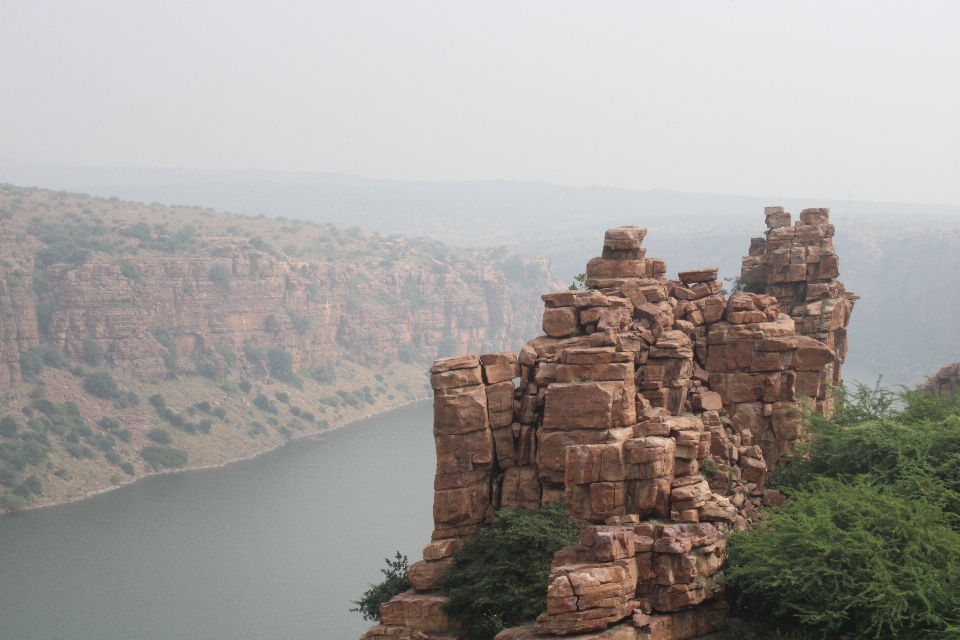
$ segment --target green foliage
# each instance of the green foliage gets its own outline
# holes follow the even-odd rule
[[[586,288],[586,281],[587,277],[585,273],[581,273],[574,276],[574,282],[569,286],[569,290],[578,290]]]
[[[7,438],[15,438],[21,425],[11,416],[7,415],[0,418],[0,436]]]
[[[243,379],[238,384],[238,389],[244,393],[249,393],[252,389],[252,385],[249,380]]]
[[[408,575],[409,565],[407,557],[398,551],[393,562],[388,558],[384,559],[388,568],[379,570],[384,574],[385,578],[382,582],[369,585],[368,589],[359,600],[353,602],[357,607],[349,609],[352,612],[358,612],[362,614],[364,620],[375,621],[380,621],[379,607],[395,596],[409,589],[411,585]]]
[[[730,293],[733,294],[741,292],[759,294],[764,294],[766,289],[765,283],[759,282],[753,280],[744,273],[735,277],[725,278],[724,280],[732,284]]]
[[[546,585],[553,556],[560,548],[577,542],[577,531],[567,516],[562,503],[553,503],[539,510],[500,509],[492,526],[478,532],[477,536],[454,554],[454,562],[442,577],[443,593],[449,597],[444,609],[451,616],[461,622],[464,631],[470,640],[490,640],[503,629],[531,623],[546,606]]]
[[[288,393],[280,391],[275,393],[275,398],[282,403],[289,404],[290,398]]]
[[[419,348],[411,342],[403,342],[398,349],[398,359],[405,364],[411,364],[419,361],[420,357]]]
[[[277,414],[278,410],[275,404],[264,394],[258,394],[253,401],[254,406],[268,413]]]
[[[424,308],[427,304],[427,300],[425,296],[416,285],[417,284],[411,282],[404,284],[401,288],[402,295],[411,305],[412,309],[417,310]]]
[[[310,317],[305,315],[302,315],[291,309],[287,308],[286,312],[295,330],[302,335],[306,333],[312,326],[312,321]]]
[[[261,349],[251,340],[244,341],[243,349],[244,355],[248,362],[255,364],[262,362],[266,360],[266,352]]]
[[[729,540],[728,585],[740,606],[756,615],[765,615],[791,623],[798,623],[830,634],[845,633],[866,638],[924,638],[957,624],[956,613],[960,608],[960,537],[941,510],[925,501],[902,497],[864,481],[849,483],[826,478],[815,481],[809,489],[796,492],[782,509],[773,513],[766,525],[749,534],[734,534]]]
[[[169,433],[165,429],[158,427],[148,430],[147,437],[152,441],[161,445],[167,445],[172,443],[172,439]]]
[[[134,263],[127,259],[122,258],[117,261],[117,264],[121,271],[121,275],[137,284],[141,284],[143,280],[142,275],[139,269]]]
[[[438,345],[437,357],[442,358],[456,355],[459,350],[460,346],[459,340],[456,337],[449,335],[443,338]]]
[[[230,291],[233,277],[232,269],[222,264],[212,265],[208,273],[210,280],[219,288],[224,291]]]
[[[34,377],[41,374],[45,366],[51,366],[57,368],[65,368],[69,364],[63,356],[56,348],[49,346],[31,346],[27,351],[22,354],[19,361],[22,375],[29,377]]]
[[[38,325],[38,331],[41,338],[45,338],[48,332],[52,316],[57,309],[57,303],[55,299],[50,298],[45,300],[38,302],[36,306],[36,310]]]
[[[161,467],[176,468],[181,468],[186,466],[188,458],[186,451],[159,445],[151,445],[143,448],[141,455],[146,462],[156,471]]]
[[[285,381],[292,381],[294,376],[293,371],[293,356],[285,349],[281,347],[270,347],[267,352],[267,362],[271,375],[275,378]]]
[[[230,349],[222,345],[215,345],[215,351],[222,357],[229,368],[235,368],[237,361],[237,355]]]
[[[84,390],[91,394],[104,399],[110,399],[120,396],[120,391],[118,385],[109,372],[105,371],[94,371],[86,376],[83,384]]]
[[[20,496],[13,494],[5,494],[0,497],[0,507],[4,508],[6,511],[13,512],[19,511],[28,506],[29,501]]]
[[[83,342],[83,360],[88,364],[95,367],[102,364],[105,356],[105,351],[101,344],[96,339],[90,338],[86,338]]]
[[[726,571],[732,593],[746,611],[793,637],[809,633],[880,638],[956,637],[960,604],[960,406],[956,400],[918,391],[891,392],[879,384],[838,390],[842,405],[832,421],[812,413],[805,417],[811,439],[778,469],[776,482],[790,498],[784,507],[773,512],[764,526],[749,534],[737,534],[729,540],[730,560]]]
[[[126,474],[132,476],[136,474],[135,469],[132,463],[128,461],[120,462],[119,466]]]

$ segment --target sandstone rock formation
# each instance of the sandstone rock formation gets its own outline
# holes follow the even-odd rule
[[[235,353],[248,376],[266,376],[266,366],[244,359],[244,344],[289,351],[294,371],[315,368],[342,357],[378,370],[386,359],[397,359],[402,346],[423,360],[461,351],[495,351],[516,347],[535,330],[540,292],[557,284],[546,261],[516,256],[463,251],[438,243],[422,243],[297,222],[288,227],[277,222],[198,210],[143,205],[2,185],[0,193],[0,324],[3,340],[0,355],[0,389],[20,382],[19,359],[23,352],[42,341],[73,357],[82,356],[84,340],[97,339],[111,368],[127,376],[161,378],[170,370],[167,348],[155,338],[158,330],[169,334],[178,355],[196,355],[224,370],[222,348]],[[263,242],[257,231],[291,244],[284,253]],[[193,373],[196,362],[181,357],[172,370],[179,374]],[[43,287],[34,287],[35,275],[43,280]]]
[[[846,345],[844,331],[855,300],[837,280],[838,260],[829,248],[833,230],[826,210],[805,210],[793,228],[782,209],[767,209],[768,237],[754,240],[743,269],[750,282],[764,282],[763,293],[738,292],[726,298],[714,268],[681,272],[675,280],[666,279],[666,262],[644,256],[642,227],[619,227],[606,232],[602,255],[587,263],[587,288],[544,295],[543,332],[519,352],[440,359],[431,367],[437,459],[433,540],[410,570],[412,589],[383,606],[383,620],[363,637],[456,638],[457,628],[443,617],[437,582],[458,548],[503,507],[533,508],[562,499],[569,516],[580,525],[580,543],[557,552],[546,590],[547,606],[532,628],[503,631],[498,640],[554,636],[684,640],[712,632],[726,625],[726,606],[721,599],[726,530],[747,528],[752,511],[761,503],[781,500],[776,492],[763,491],[766,474],[801,433],[801,410],[831,411],[829,384],[838,383]]]

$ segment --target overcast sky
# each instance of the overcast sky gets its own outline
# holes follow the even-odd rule
[[[510,179],[738,194],[960,204],[960,2],[427,2],[53,2],[4,0],[0,5],[0,160],[88,165],[323,171],[395,179],[458,180]]]

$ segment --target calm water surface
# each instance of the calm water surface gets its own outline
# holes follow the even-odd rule
[[[379,581],[383,558],[399,550],[416,561],[431,532],[432,483],[435,463],[430,402],[420,402],[324,435],[321,441],[301,441],[261,457],[222,468],[155,477],[81,502],[0,518],[0,638],[57,640],[144,639],[283,639],[352,640],[371,624],[347,610],[370,582]]]

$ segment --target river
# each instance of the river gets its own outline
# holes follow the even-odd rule
[[[432,529],[432,484],[435,464],[431,402],[420,402],[332,431],[315,440],[302,440],[261,456],[219,468],[158,476],[76,503],[29,511],[0,519],[0,638],[29,640],[278,639],[352,640],[372,624],[347,611],[370,583],[382,579],[383,559],[399,550],[417,561]]]

